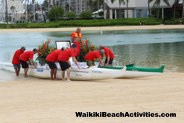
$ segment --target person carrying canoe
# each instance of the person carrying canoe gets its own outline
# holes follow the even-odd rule
[[[73,44],[74,43],[76,46],[76,56],[79,56],[80,54],[80,43],[82,39],[82,35],[83,36],[81,32],[81,28],[77,28],[76,31],[71,34],[71,39]]]
[[[51,80],[55,80],[56,78],[57,71],[57,67],[55,63],[56,62],[57,62],[58,57],[59,53],[63,51],[65,49],[63,48],[61,49],[55,50],[50,53],[46,58],[47,64],[48,64],[50,69],[51,69],[50,73],[51,77]]]
[[[29,68],[28,62],[31,66],[32,64],[36,69],[36,66],[34,62],[33,63],[33,58],[34,54],[38,53],[37,52],[37,49],[35,48],[34,47],[33,51],[25,51],[25,52],[21,54],[19,60],[20,58],[20,62],[22,66],[23,69],[24,67],[24,77],[27,77],[27,73]]]
[[[103,64],[102,57],[103,59],[104,50],[102,49],[100,50],[94,50],[87,53],[84,58],[87,62],[87,65],[90,66],[94,65],[94,61],[97,60],[99,60],[100,64],[98,65],[102,65]]]
[[[16,75],[17,76],[19,76],[20,70],[20,60],[19,59],[20,55],[27,49],[24,47],[19,48],[21,49],[16,50],[13,56],[12,63],[14,67]]]
[[[75,59],[76,55],[75,53],[76,51],[76,45],[74,44],[72,44],[71,48],[64,50],[63,51],[59,53],[58,57],[58,61],[60,65],[62,72],[62,80],[66,79],[65,78],[65,71],[67,71],[67,81],[70,81],[70,76],[71,66],[69,62],[69,58],[72,57],[73,62],[77,65],[78,69],[80,67],[78,66],[76,58]]]
[[[106,57],[105,61],[105,65],[108,66],[112,66],[113,61],[114,57],[114,55],[112,51],[111,52],[110,48],[102,46],[99,47],[100,51],[102,48],[105,52],[105,57]]]

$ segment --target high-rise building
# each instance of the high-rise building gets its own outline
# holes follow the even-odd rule
[[[9,22],[14,22],[21,19],[21,16],[22,18],[25,11],[24,6],[22,0],[1,0],[0,9],[0,21],[5,22],[6,20],[6,10],[8,15],[8,18]],[[6,8],[6,1],[7,3],[7,10]]]
[[[89,9],[88,4],[88,0],[47,0],[49,4],[49,5],[54,6],[61,6],[64,10],[66,12],[68,11],[73,12],[77,15],[80,15],[81,12],[86,11]]]

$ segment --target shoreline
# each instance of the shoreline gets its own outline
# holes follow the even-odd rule
[[[81,30],[84,31],[90,31],[101,30],[105,31],[112,30],[143,30],[160,29],[184,29],[184,25],[143,25],[139,26],[105,26],[99,27],[101,26],[97,27],[81,27]],[[75,31],[77,27],[67,27],[63,28],[30,28],[32,29],[25,28],[17,29],[19,28],[15,29],[0,29],[0,33],[5,32],[50,32],[67,31]]]

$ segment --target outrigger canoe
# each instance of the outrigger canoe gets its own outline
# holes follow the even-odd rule
[[[71,79],[72,80],[80,80],[84,81],[97,80],[110,79],[117,78],[123,76],[124,73],[125,75],[126,69],[127,68],[117,69],[111,69],[99,68],[96,66],[92,67],[80,69],[76,68],[71,69],[71,75],[70,73]],[[49,79],[50,77],[50,69],[46,66],[38,66],[36,69],[31,67],[29,68],[28,72],[28,76],[30,76],[38,78]],[[11,72],[15,72],[14,69],[13,65],[10,63],[0,63],[0,68],[4,70],[10,71]],[[61,74],[62,76],[61,70],[58,70],[57,75],[57,79],[61,79]],[[22,70],[21,68],[20,74],[24,74],[23,68]]]
[[[163,65],[158,68],[152,68],[148,67],[136,66],[133,64],[129,64],[131,65],[126,65],[126,70],[125,74],[124,74],[120,77],[116,77],[119,78],[137,78],[151,76],[155,75],[159,75],[163,73],[164,69],[164,65]],[[116,70],[120,69],[122,69],[125,67],[123,66],[99,66],[99,68],[110,69],[118,69]]]

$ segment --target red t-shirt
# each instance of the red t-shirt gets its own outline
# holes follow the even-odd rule
[[[100,52],[98,51],[92,51],[88,52],[85,56],[85,60],[94,61],[96,59],[102,58],[101,57]]]
[[[33,51],[27,51],[23,53],[20,55],[20,60],[24,61],[28,61],[33,59],[34,53]]]
[[[16,50],[15,52],[12,60],[12,64],[20,64],[19,56],[20,58],[20,55],[25,51],[23,51],[20,49]]]
[[[56,50],[52,51],[46,58],[46,61],[51,62],[56,62],[58,58],[59,52],[62,50]]]
[[[58,61],[68,61],[70,57],[75,57],[75,50],[72,48],[68,48],[70,49],[67,49],[59,53],[58,57]]]
[[[109,48],[105,47],[102,49],[105,51],[105,55],[106,57],[110,57],[110,59],[114,59],[114,54],[113,53]]]
[[[76,47],[75,56],[79,56],[80,54],[80,42],[76,42],[78,41],[72,43],[76,44]]]

